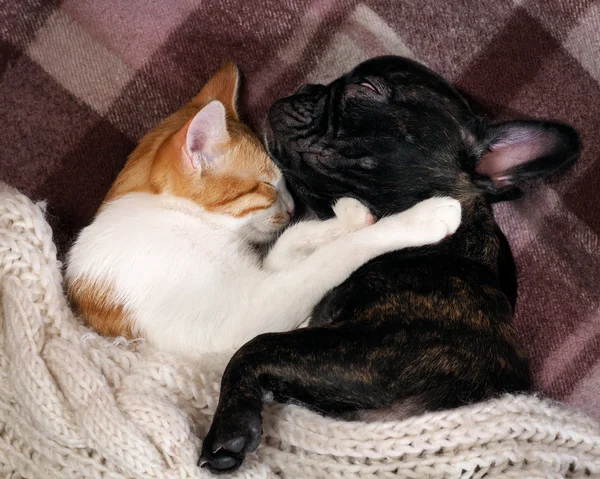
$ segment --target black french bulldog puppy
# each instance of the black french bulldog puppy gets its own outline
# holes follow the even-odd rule
[[[369,262],[327,295],[315,309],[309,328],[283,333],[264,334],[245,344],[233,357],[225,370],[218,409],[203,445],[201,463],[215,472],[231,471],[241,464],[246,454],[258,448],[261,434],[261,413],[265,392],[271,392],[277,401],[299,403],[325,414],[350,419],[400,418],[419,413],[464,405],[503,393],[527,390],[530,384],[528,362],[513,325],[513,311],[516,298],[516,276],[510,248],[494,220],[490,203],[514,197],[523,183],[546,177],[573,162],[580,152],[578,132],[566,125],[551,122],[525,121],[490,124],[474,114],[463,97],[441,77],[414,61],[389,55],[370,60],[328,85],[304,85],[296,94],[278,101],[270,108],[266,136],[268,150],[284,172],[294,193],[323,218],[332,216],[331,205],[340,197],[351,196],[363,202],[379,217],[404,210],[434,195],[457,197],[462,204],[462,222],[457,232],[438,244],[394,252]]]

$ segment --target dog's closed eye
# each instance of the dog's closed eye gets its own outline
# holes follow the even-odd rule
[[[358,84],[361,86],[367,88],[378,94],[380,94],[379,90],[370,82],[366,80],[364,80]]]
[[[366,79],[362,78],[347,84],[345,89],[348,96],[350,98],[380,100],[382,100],[384,97],[381,90],[376,83]]]

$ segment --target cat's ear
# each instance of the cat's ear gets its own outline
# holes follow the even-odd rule
[[[211,166],[223,153],[230,136],[227,131],[227,123],[225,107],[220,101],[211,101],[197,113],[189,123],[185,139],[185,144],[183,148],[183,153],[188,164],[195,170]]]
[[[223,104],[230,118],[237,120],[239,119],[236,105],[239,85],[239,72],[235,64],[231,62],[226,62],[221,67],[193,99],[191,104],[199,105],[203,105],[213,100],[218,100]]]
[[[475,166],[475,172],[480,178],[479,182],[492,196],[499,194],[505,195],[511,190],[518,190],[520,186],[534,180],[546,178],[570,164],[578,157],[580,150],[580,142],[578,132],[566,124],[537,121],[512,121],[486,127],[479,149],[483,151]]]

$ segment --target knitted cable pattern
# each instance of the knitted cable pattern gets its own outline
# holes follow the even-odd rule
[[[110,341],[88,330],[72,314],[63,295],[60,267],[42,204],[34,205],[29,199],[5,185],[0,185],[0,473],[4,478],[51,479],[198,478],[211,476],[196,466],[201,441],[217,403],[220,375],[228,357],[212,357],[194,362],[153,351],[136,342]],[[399,422],[371,423],[344,422],[322,417],[297,406],[271,405],[264,410],[264,441],[257,453],[250,456],[235,478],[346,478],[355,476],[378,478],[551,478],[600,476],[600,426],[587,417],[549,401],[532,396],[507,396],[498,399],[450,411],[432,413]]]

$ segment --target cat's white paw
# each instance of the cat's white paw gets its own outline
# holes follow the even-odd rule
[[[371,225],[375,222],[374,217],[366,206],[354,198],[345,197],[338,200],[334,206],[333,210],[336,216],[349,231],[354,231],[365,227]]]
[[[421,224],[428,229],[438,230],[440,235],[440,240],[456,232],[461,222],[461,207],[460,202],[455,199],[448,197],[432,197],[417,204],[405,212],[410,215],[412,222]]]
[[[391,238],[397,238],[398,243],[405,247],[414,247],[437,243],[455,232],[459,227],[461,220],[461,206],[458,201],[449,197],[435,197],[423,201],[403,212],[382,219],[374,226],[380,228]]]

